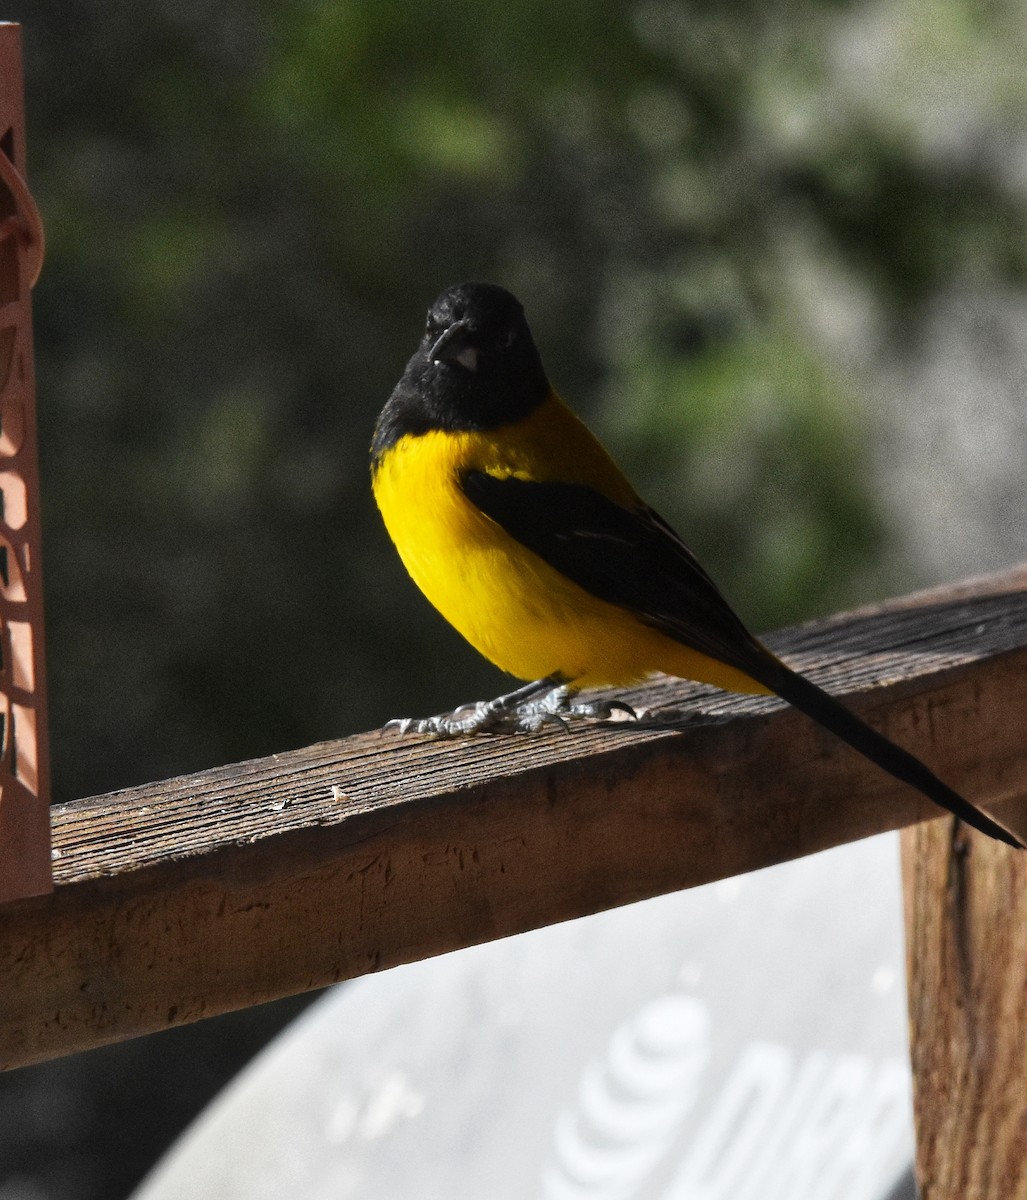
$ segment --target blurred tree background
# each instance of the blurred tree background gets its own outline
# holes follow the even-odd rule
[[[705,0],[416,5],[388,0],[9,0],[0,17],[25,24],[31,180],[47,224],[48,258],[36,296],[50,692],[56,799],[66,799],[326,739],[501,690],[502,682],[418,597],[388,546],[369,497],[366,450],[375,416],[419,337],[425,307],[446,284],[473,277],[504,283],[524,301],[553,381],[606,440],[651,500],[685,535],[748,621],[761,630],[922,583],[1024,557],[1027,339],[1027,29],[1020,0]],[[297,1006],[287,1004],[0,1078],[0,1200],[122,1197],[200,1103]]]

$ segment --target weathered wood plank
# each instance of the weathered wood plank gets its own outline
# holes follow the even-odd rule
[[[682,706],[681,728],[641,729],[623,726],[446,743],[369,734],[62,806],[54,811],[55,894],[0,908],[0,1064],[11,1066],[149,1032],[412,960],[782,861],[934,815],[938,810],[775,700],[731,697],[672,680],[632,693],[634,701]],[[916,753],[976,801],[993,807],[1023,794],[1027,755],[1022,729],[1022,681],[1027,662],[1027,571],[1020,570],[952,594],[936,593],[851,617],[812,624],[768,640],[790,659]]]
[[[1025,1200],[1027,1194],[1027,858],[951,822],[937,822],[903,832],[911,1045],[917,1137],[917,1170],[922,1200]]]

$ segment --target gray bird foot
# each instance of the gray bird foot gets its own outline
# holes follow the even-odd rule
[[[559,721],[566,729],[575,720],[590,720],[608,721],[618,716],[637,721],[639,715],[633,707],[622,701],[601,699],[579,700],[575,692],[564,685],[555,688],[542,697],[521,706],[519,710],[525,731],[534,732],[547,721]]]
[[[584,719],[611,720],[618,714],[632,720],[639,716],[630,705],[616,700],[578,700],[570,688],[551,677],[534,683],[490,701],[482,701],[459,707],[450,713],[424,718],[401,718],[388,721],[382,730],[448,737],[463,736],[481,732],[522,733],[537,733],[547,725],[554,724],[568,730],[572,721]]]

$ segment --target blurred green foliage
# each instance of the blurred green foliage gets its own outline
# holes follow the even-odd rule
[[[424,308],[443,286],[467,277],[502,281],[523,298],[554,382],[597,428],[758,629],[838,607],[909,582],[883,564],[889,536],[866,464],[874,427],[874,358],[915,353],[919,314],[961,271],[986,271],[1018,286],[1024,277],[1024,198],[996,169],[995,155],[1024,107],[1012,0],[981,12],[964,0],[883,3],[807,2],[555,4],[534,0],[496,9],[463,0],[426,8],[394,0],[101,0],[10,0],[4,15],[25,22],[32,182],[46,219],[50,246],[37,309],[53,748],[57,796],[64,798],[310,742],[499,690],[503,682],[420,600],[389,549],[368,495],[366,448],[375,415],[417,340]],[[990,152],[951,148],[936,108],[970,119],[987,111]]]

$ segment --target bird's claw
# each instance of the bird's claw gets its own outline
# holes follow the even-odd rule
[[[383,732],[398,732],[401,736],[410,733],[447,737],[451,737],[478,732],[491,726],[492,722],[488,702],[478,702],[472,705],[465,705],[447,714],[440,714],[425,718],[401,718],[389,720],[383,727]]]
[[[383,727],[383,732],[411,733],[447,738],[484,732],[537,734],[548,725],[555,724],[568,731],[573,721],[585,719],[603,721],[616,720],[618,715],[630,720],[638,720],[639,714],[632,706],[617,700],[578,700],[566,686],[556,686],[540,697],[513,702],[507,697],[462,706],[449,713],[423,718],[399,718],[388,721]]]
[[[577,701],[569,705],[567,712],[571,717],[588,718],[603,721],[616,720],[619,713],[627,721],[637,721],[640,716],[639,712],[632,706],[624,702],[616,700],[593,700],[589,701]]]

